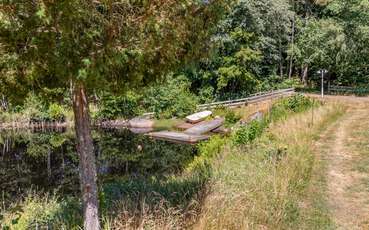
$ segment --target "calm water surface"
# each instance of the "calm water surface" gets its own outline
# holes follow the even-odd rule
[[[56,191],[61,194],[75,194],[79,192],[78,163],[78,156],[75,149],[75,140],[73,131],[67,130],[56,132],[37,132],[29,130],[0,131],[0,189],[3,200],[11,201],[31,190],[42,191]],[[176,144],[153,140],[143,135],[134,134],[125,128],[121,130],[93,130],[93,135],[97,160],[99,183],[118,177],[145,177],[154,176],[159,178],[171,174],[180,172],[193,158],[196,153],[196,147],[188,145]]]

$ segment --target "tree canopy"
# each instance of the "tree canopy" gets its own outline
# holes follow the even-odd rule
[[[109,87],[116,89],[128,83],[143,84],[159,77],[163,77],[165,73],[189,59],[206,52],[206,37],[224,10],[225,1],[217,1],[206,2],[200,1],[63,1],[56,3],[52,1],[40,1],[32,2],[19,0],[2,2],[1,13],[2,20],[0,27],[2,52],[6,55],[2,56],[1,67],[4,84],[14,87],[19,87],[19,81],[28,83],[27,87],[37,89],[61,87],[69,87],[70,80],[86,82],[92,88],[102,88]],[[11,78],[17,78],[13,84]]]
[[[206,1],[184,1],[165,0],[143,1],[127,0],[86,1],[82,0],[66,1],[49,1],[7,0],[0,5],[0,25],[1,71],[0,80],[7,86],[19,87],[23,91],[47,91],[51,89],[65,89],[70,87],[71,91],[80,167],[80,175],[85,229],[99,229],[99,209],[97,180],[93,141],[91,134],[89,104],[89,94],[92,90],[117,91],[128,86],[140,86],[156,79],[162,78],[170,71],[188,59],[193,59],[206,52],[208,34],[223,14],[229,2],[220,0]],[[15,91],[3,89],[8,94],[15,96]]]

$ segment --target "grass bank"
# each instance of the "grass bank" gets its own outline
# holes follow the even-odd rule
[[[343,112],[343,108],[338,105],[325,105],[315,108],[313,121],[311,111],[307,110],[303,113],[283,117],[272,123],[260,137],[253,142],[239,145],[226,144],[219,158],[214,164],[214,172],[211,180],[212,188],[211,193],[206,199],[201,217],[194,229],[312,229],[311,220],[324,219],[324,214],[318,206],[304,206],[304,201],[307,197],[307,192],[310,185],[313,167],[315,159],[313,152],[314,141],[322,130],[339,117]]]
[[[340,115],[343,109],[336,105],[319,105],[311,100],[300,96],[278,101],[273,107],[270,114],[262,119],[238,128],[228,137],[214,136],[210,141],[200,144],[198,148],[199,154],[185,168],[182,172],[159,177],[146,177],[134,176],[127,178],[114,178],[101,184],[100,197],[102,220],[105,229],[255,229],[259,228],[282,229],[293,228],[303,221],[301,202],[309,183],[314,158],[310,150],[314,139],[324,126],[330,123]],[[12,229],[27,229],[37,227],[77,229],[81,226],[80,205],[79,199],[53,196],[46,197],[32,193],[9,208],[0,209],[0,222]],[[311,123],[311,110],[314,106],[314,124]]]

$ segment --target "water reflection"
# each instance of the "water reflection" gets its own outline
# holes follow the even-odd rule
[[[28,130],[0,131],[0,189],[5,200],[10,199],[22,194],[30,189],[49,191],[56,189],[63,194],[74,194],[79,192],[78,175],[78,156],[75,150],[75,139],[72,131],[68,130],[60,132],[36,132]],[[187,145],[174,144],[161,141],[155,141],[143,135],[135,134],[125,129],[120,130],[94,130],[93,135],[97,159],[97,164],[100,182],[111,177],[122,176],[154,176],[159,178],[166,175],[180,172],[193,158],[196,153],[195,147]]]

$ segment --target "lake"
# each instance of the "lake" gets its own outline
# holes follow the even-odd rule
[[[78,159],[75,146],[74,132],[70,130],[48,131],[16,130],[0,131],[0,181],[1,199],[6,203],[11,202],[31,190],[47,192],[55,192],[61,194],[75,195],[79,194]],[[133,133],[127,129],[112,129],[110,130],[94,130],[93,135],[99,180],[100,184],[115,178],[148,177],[164,178],[169,175],[180,173],[185,166],[192,161],[197,152],[196,146],[170,143],[152,139],[144,135]]]

